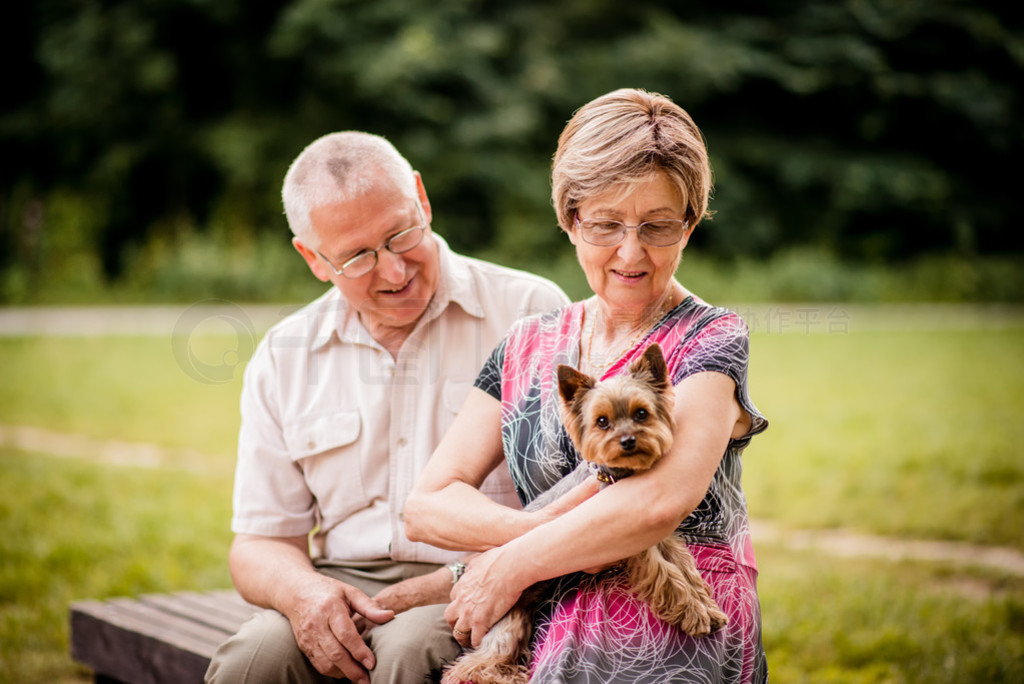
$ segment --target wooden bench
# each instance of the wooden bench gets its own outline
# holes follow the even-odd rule
[[[138,599],[118,598],[103,601],[87,600],[72,603],[70,610],[72,659],[94,670],[96,681],[145,684],[202,682],[210,659],[219,644],[235,633],[243,622],[258,609],[247,603],[233,590],[204,593],[184,592],[166,595],[146,595]]]

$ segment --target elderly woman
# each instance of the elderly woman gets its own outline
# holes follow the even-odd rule
[[[560,137],[552,172],[553,198],[561,227],[570,238],[594,296],[556,311],[519,321],[494,351],[457,418],[408,499],[405,510],[406,531],[411,539],[478,552],[453,590],[446,616],[459,643],[474,646],[529,585],[557,577],[536,616],[532,682],[750,682],[767,680],[756,585],[757,573],[741,480],[741,452],[768,423],[747,395],[748,331],[741,318],[729,311],[711,306],[686,289],[674,276],[691,233],[706,213],[712,175],[701,133],[686,112],[667,98],[638,90],[617,90],[588,103],[575,114]],[[672,449],[651,469],[600,490],[591,480],[540,511],[517,511],[494,503],[475,489],[493,469],[506,462],[525,505],[575,468],[580,460],[559,418],[556,366],[565,363],[601,379],[620,374],[655,341],[663,348],[674,393],[675,434]],[[631,593],[615,570],[599,572],[673,534],[683,537],[729,622],[722,630],[695,638],[661,621]]]

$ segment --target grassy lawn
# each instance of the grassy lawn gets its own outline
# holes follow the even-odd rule
[[[231,479],[241,365],[228,381],[215,383],[189,374],[175,359],[168,338],[0,339],[0,423],[195,449],[208,457],[208,470],[152,469],[105,465],[0,447],[0,681],[69,681],[86,677],[67,657],[67,604],[74,599],[172,590],[225,587]],[[1014,449],[1024,435],[1024,326],[917,326],[914,330],[878,329],[853,316],[841,333],[753,328],[751,394],[773,424],[748,450],[745,484],[753,515],[792,527],[842,527],[895,536],[959,540],[1024,548],[1024,465]],[[757,544],[766,642],[774,682],[1024,682],[1024,579],[987,571],[948,569],[939,564],[832,558]],[[195,340],[195,353],[211,364],[236,364],[232,338]]]
[[[0,424],[40,426],[54,431],[81,434],[96,438],[153,443],[168,447],[197,449],[210,457],[212,464],[233,464],[238,427],[238,401],[245,358],[235,362],[233,377],[226,382],[214,382],[197,377],[177,362],[169,337],[33,338],[0,338],[0,363],[4,364],[4,381],[0,386]],[[193,339],[195,355],[211,364],[231,354],[237,345],[232,337],[215,337]]]
[[[881,331],[859,332],[852,322],[848,334],[756,334],[752,339],[751,391],[755,401],[772,423],[768,431],[754,440],[745,455],[745,487],[753,515],[801,527],[846,527],[873,533],[1007,545],[1024,550],[1024,462],[1019,451],[1024,435],[1024,329]]]
[[[0,663],[0,682],[51,682],[86,678],[84,672],[70,661],[68,642],[68,604],[75,599],[127,595],[183,589],[211,589],[231,586],[225,560],[229,543],[230,477],[213,477],[177,471],[98,465],[76,460],[0,448],[0,470],[3,482],[0,500]]]

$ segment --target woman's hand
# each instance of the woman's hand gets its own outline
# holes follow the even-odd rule
[[[478,555],[470,561],[464,574],[455,585],[451,593],[451,601],[445,611],[445,618],[452,628],[454,638],[464,647],[478,647],[484,635],[517,601],[523,589],[506,569],[505,551],[500,547]]]
[[[579,484],[570,489],[564,494],[536,511],[541,523],[556,519],[585,501],[601,490],[601,484],[595,476],[589,476]]]

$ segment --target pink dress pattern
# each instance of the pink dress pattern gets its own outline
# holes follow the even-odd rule
[[[673,385],[695,373],[711,371],[726,374],[735,381],[737,399],[753,420],[746,435],[730,441],[704,500],[676,531],[687,543],[718,602],[729,617],[728,625],[712,635],[694,638],[657,619],[647,606],[633,597],[618,575],[575,573],[554,581],[536,616],[532,682],[586,683],[607,682],[767,682],[767,665],[761,639],[760,608],[756,589],[757,567],[751,542],[746,502],[741,487],[742,453],[754,435],[763,431],[769,423],[749,399],[747,377],[749,338],[747,327],[739,316],[690,296],[668,313],[605,373],[606,378],[623,372],[654,341],[662,346]],[[520,320],[496,348],[475,383],[500,401],[504,452],[520,498],[525,505],[574,469],[580,459],[561,422],[558,409],[556,367],[563,363],[578,367],[584,303],[576,302],[553,312]]]

